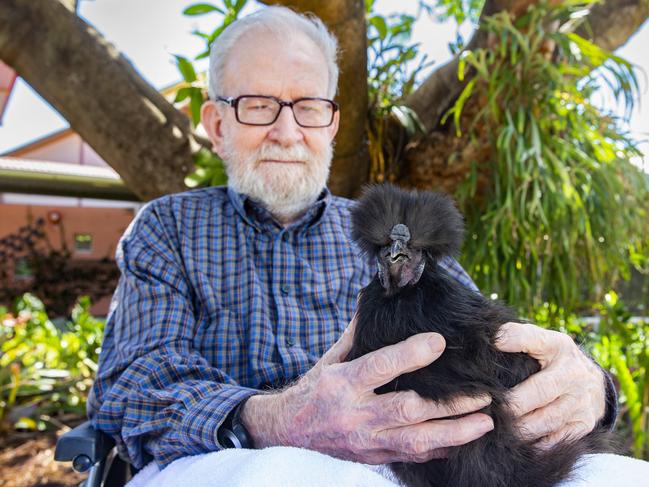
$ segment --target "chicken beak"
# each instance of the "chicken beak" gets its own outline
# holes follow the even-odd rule
[[[390,257],[392,262],[396,262],[400,256],[407,257],[408,252],[407,251],[407,245],[405,241],[401,239],[397,239],[393,241],[390,252]]]

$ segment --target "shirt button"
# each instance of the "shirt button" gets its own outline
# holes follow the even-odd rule
[[[287,337],[285,340],[286,345],[289,347],[291,347],[295,345],[295,344],[294,340],[291,337]]]
[[[291,286],[288,284],[282,284],[281,288],[281,292],[284,294],[289,294],[291,290]]]

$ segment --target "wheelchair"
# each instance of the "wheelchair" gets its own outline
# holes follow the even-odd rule
[[[114,440],[103,432],[95,430],[88,420],[60,437],[56,443],[54,459],[60,462],[72,462],[72,468],[79,473],[88,473],[88,478],[81,483],[79,487],[122,487],[138,472],[134,467],[120,458],[117,454]]]

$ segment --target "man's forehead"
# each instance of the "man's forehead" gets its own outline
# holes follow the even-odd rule
[[[229,95],[256,94],[279,96],[278,90],[283,92],[290,91],[291,97],[308,96],[326,96],[329,75],[325,59],[319,47],[308,37],[300,34],[283,37],[269,33],[259,32],[247,35],[234,46],[225,67],[225,83],[230,92]]]

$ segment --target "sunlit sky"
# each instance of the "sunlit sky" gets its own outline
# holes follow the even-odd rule
[[[173,62],[173,54],[179,54],[192,58],[204,49],[204,42],[190,33],[194,30],[210,31],[220,20],[217,14],[194,17],[182,16],[182,10],[193,2],[189,0],[81,0],[79,13],[129,58],[140,74],[154,86],[159,89],[179,81],[180,76]],[[3,124],[0,128],[0,154],[68,126],[66,121],[20,78],[16,83],[4,116]],[[646,73],[649,73],[649,57],[646,52],[649,41],[649,22],[645,24],[617,53],[639,67],[641,98],[633,114],[628,128],[632,136],[639,141],[642,151],[649,155],[649,91]],[[455,27],[452,22],[436,23],[424,16],[415,26],[413,40],[421,43],[422,49],[438,66],[451,58],[447,44],[455,38]],[[410,2],[410,11],[403,0],[376,0],[377,11],[383,14],[406,11],[413,14],[416,10],[416,2]],[[208,68],[205,60],[195,64],[200,71]],[[246,12],[259,8],[255,2],[249,2]],[[649,168],[649,158],[645,158],[645,167]]]

